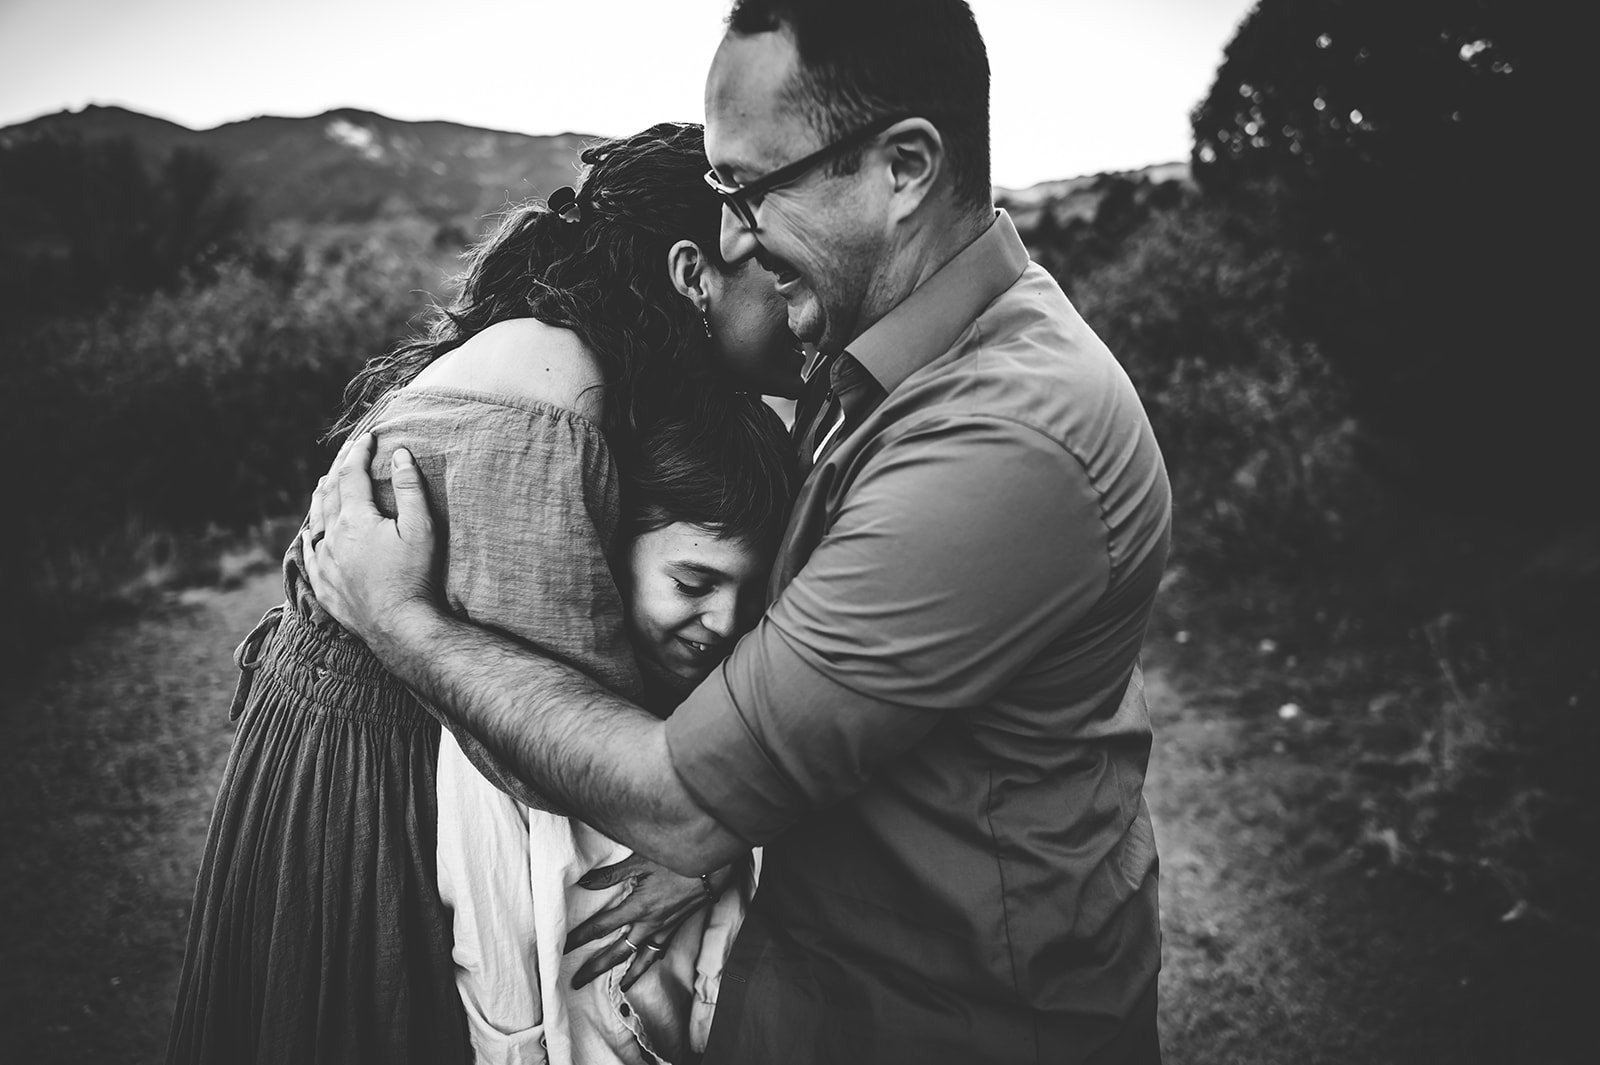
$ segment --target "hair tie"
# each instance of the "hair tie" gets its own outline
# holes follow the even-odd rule
[[[581,212],[577,203],[575,190],[569,186],[562,186],[551,193],[547,200],[547,206],[550,211],[556,214],[565,222],[571,224],[579,223],[582,219]]]

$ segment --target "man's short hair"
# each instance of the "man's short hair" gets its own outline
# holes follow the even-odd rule
[[[958,201],[976,207],[991,204],[989,121],[990,72],[985,45],[966,0],[736,0],[727,21],[731,32],[742,36],[784,30],[794,39],[801,62],[797,98],[820,133],[830,142],[881,116],[901,113],[929,119],[942,134]],[[859,164],[860,152],[850,152],[834,163],[834,173],[851,173]]]

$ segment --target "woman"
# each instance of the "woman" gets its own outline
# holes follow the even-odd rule
[[[551,208],[516,211],[471,257],[460,297],[424,338],[370,363],[347,389],[347,408],[335,431],[373,430],[385,455],[406,446],[427,477],[446,546],[446,590],[458,611],[556,652],[622,693],[643,696],[607,554],[617,523],[619,486],[607,443],[695,402],[724,367],[746,387],[788,395],[797,388],[800,359],[769,278],[756,267],[724,268],[715,252],[721,207],[700,179],[705,164],[699,127],[666,124],[583,152],[589,170],[580,192],[551,196]],[[233,712],[240,722],[203,855],[169,1051],[169,1062],[451,1063],[468,1059],[467,1026],[455,985],[449,914],[440,900],[435,867],[437,722],[314,601],[297,541],[284,559],[286,599],[240,647],[241,681]],[[459,743],[477,769],[531,807],[548,805],[500,770],[469,736]],[[371,471],[382,483],[388,474],[386,459]]]

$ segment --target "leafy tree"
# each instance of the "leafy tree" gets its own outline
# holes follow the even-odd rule
[[[1505,508],[1507,491],[1540,490],[1542,505],[1593,505],[1593,495],[1568,486],[1596,453],[1577,387],[1586,369],[1572,348],[1575,278],[1554,243],[1589,197],[1561,195],[1562,186],[1540,162],[1567,136],[1561,116],[1574,98],[1552,45],[1563,36],[1546,5],[1507,0],[1261,0],[1231,41],[1210,93],[1193,113],[1195,177],[1205,191],[1248,203],[1275,200],[1293,221],[1304,264],[1287,295],[1298,323],[1344,374],[1385,469],[1453,504]]]

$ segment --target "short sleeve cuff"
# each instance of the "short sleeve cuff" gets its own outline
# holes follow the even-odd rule
[[[729,687],[725,662],[676,709],[666,723],[666,739],[674,771],[695,802],[721,825],[751,846],[760,846],[779,835],[796,820],[806,800],[770,760],[747,723]]]

